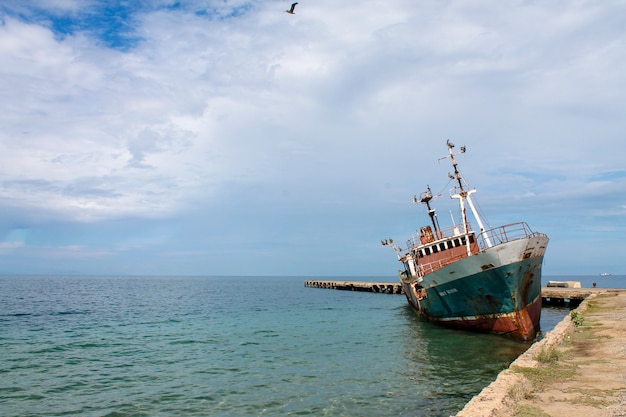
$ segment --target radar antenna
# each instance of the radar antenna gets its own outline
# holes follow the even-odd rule
[[[426,204],[428,214],[431,220],[434,230],[438,233],[440,229],[437,216],[436,214],[436,210],[430,206],[430,201],[435,198],[441,196],[441,194],[433,195],[431,189],[429,185],[427,185],[427,190],[420,195],[419,200],[415,195],[412,202],[416,203],[420,202],[418,203]]]

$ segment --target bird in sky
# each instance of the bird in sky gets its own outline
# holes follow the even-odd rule
[[[290,9],[289,10],[285,10],[285,12],[291,14],[295,14],[294,10],[296,5],[299,3],[296,2],[292,4]]]

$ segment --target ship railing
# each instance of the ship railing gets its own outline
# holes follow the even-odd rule
[[[537,232],[533,232],[525,222],[518,222],[494,228],[486,231],[478,235],[477,241],[480,251],[489,247],[486,243],[487,236],[492,246],[494,246],[516,240],[531,237],[546,237],[547,235]],[[465,253],[454,256],[450,256],[426,263],[418,263],[418,276],[423,276],[466,257]]]
[[[533,232],[525,222],[516,222],[484,231],[478,235],[478,243],[481,250],[485,249],[490,246],[485,242],[489,241],[493,247],[494,246],[516,240],[532,237],[546,236],[543,233]]]

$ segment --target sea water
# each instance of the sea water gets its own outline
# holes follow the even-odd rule
[[[498,336],[450,330],[424,322],[409,308],[403,295],[340,291],[304,287],[305,277],[120,277],[76,276],[0,276],[0,415],[7,416],[325,416],[448,416],[456,413],[529,345]],[[568,313],[566,309],[543,308],[542,330],[549,330]],[[353,280],[393,281],[387,278],[349,277]],[[597,278],[598,284],[605,284],[610,278]]]

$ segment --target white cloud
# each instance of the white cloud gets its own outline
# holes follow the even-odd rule
[[[19,248],[24,246],[24,242],[18,241],[14,241],[12,242],[0,242],[0,250],[4,250],[11,249]]]
[[[137,42],[116,50],[82,23],[62,34],[52,32],[54,17],[94,13],[100,3],[69,2],[23,3],[14,6],[19,13],[3,15],[0,30],[1,88],[0,113],[0,204],[20,208],[23,216],[46,212],[48,219],[94,222],[126,218],[175,218],[199,207],[211,208],[228,200],[234,207],[251,204],[271,213],[271,202],[323,212],[335,204],[350,212],[360,204],[381,212],[411,196],[433,180],[444,179],[448,166],[437,166],[436,157],[445,155],[445,138],[469,148],[463,163],[468,176],[484,197],[502,212],[515,210],[507,201],[531,201],[539,207],[547,202],[581,200],[592,190],[596,198],[618,207],[616,192],[624,187],[623,177],[608,178],[604,184],[591,185],[590,178],[624,168],[620,147],[623,141],[626,61],[623,53],[626,7],[620,2],[565,2],[424,1],[340,3],[324,0],[299,4],[294,16],[283,13],[288,2],[186,2],[173,9],[168,2],[134,6],[126,27]],[[34,17],[49,12],[49,19]],[[394,216],[388,211],[380,219]]]

